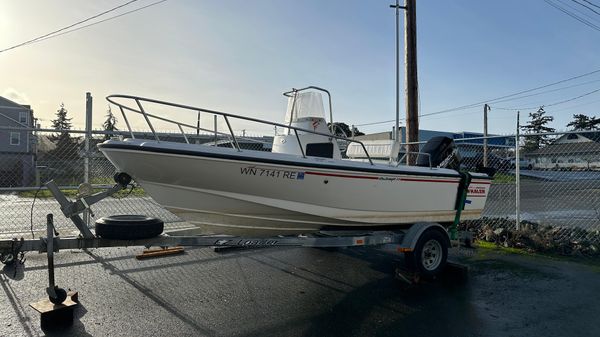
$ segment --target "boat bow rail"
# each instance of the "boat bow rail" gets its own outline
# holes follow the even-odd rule
[[[162,142],[152,122],[154,120],[171,124],[176,126],[182,135],[186,143],[191,144],[188,135],[191,133],[186,133],[186,129],[191,131],[197,135],[200,131],[215,134],[215,140],[218,135],[228,137],[231,141],[232,147],[240,151],[244,151],[241,147],[238,141],[239,137],[235,135],[231,123],[232,120],[236,120],[268,125],[272,128],[278,127],[294,131],[303,158],[307,156],[306,152],[301,142],[299,133],[305,133],[328,137],[330,139],[334,139],[359,144],[370,164],[375,165],[364,144],[360,141],[329,133],[317,132],[317,131],[279,123],[213,110],[137,96],[117,94],[106,96],[108,101],[118,107],[124,120],[132,139],[136,139],[127,115],[129,112],[142,115],[157,142]],[[148,108],[150,104],[168,108],[174,108],[196,113],[200,121],[200,114],[204,113],[215,116],[215,120],[214,129],[208,129],[200,127],[199,123],[195,125],[170,119],[151,112]],[[327,93],[329,97],[330,116],[331,114],[331,96],[327,90],[316,87],[307,87],[300,89],[295,89],[289,92],[284,93],[285,97],[303,90],[313,89],[323,91]],[[219,132],[216,120],[217,115],[222,117],[226,124],[228,132]]]

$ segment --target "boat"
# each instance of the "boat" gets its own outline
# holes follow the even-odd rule
[[[461,173],[457,152],[450,139],[437,140],[438,145],[429,143],[415,157],[418,165],[411,166],[403,165],[398,155],[399,144],[392,144],[389,161],[373,160],[363,142],[335,134],[330,91],[311,86],[284,93],[288,100],[285,121],[279,123],[164,101],[128,95],[111,95],[106,99],[119,108],[130,132],[128,138],[110,139],[98,145],[99,149],[118,170],[128,174],[158,203],[193,226],[194,233],[246,235],[280,235],[317,232],[328,229],[344,229],[397,228],[420,222],[453,223],[459,210],[461,219],[475,219],[481,216],[491,185],[491,175],[477,172]],[[255,123],[277,129],[269,151],[259,151],[243,148],[239,145],[242,137],[234,132],[234,122],[244,124]],[[177,121],[166,117],[164,112],[170,109],[186,112],[194,118],[197,114],[211,115],[224,121],[225,128],[206,129],[192,122]],[[136,139],[128,118],[131,113],[141,115],[150,128],[153,139]],[[162,140],[152,121],[171,124],[180,130],[182,142]],[[214,134],[214,141],[198,144],[191,140],[191,134]],[[340,149],[340,144],[346,144],[347,152],[362,152],[362,158],[348,158]],[[323,94],[329,98],[329,117],[324,113]],[[467,191],[463,209],[461,197],[463,191]],[[160,114],[150,110],[149,106],[159,107]]]

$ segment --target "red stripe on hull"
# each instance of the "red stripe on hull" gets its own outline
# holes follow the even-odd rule
[[[350,175],[331,173],[327,173],[310,171],[306,171],[305,174],[308,175],[326,176],[346,178],[361,179],[379,180],[379,177],[371,176],[364,176]],[[424,182],[447,183],[458,183],[458,181],[446,180],[421,179],[408,178],[398,178],[402,181]]]

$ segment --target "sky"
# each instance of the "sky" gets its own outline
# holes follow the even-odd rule
[[[395,115],[395,11],[388,6],[392,1],[367,0],[290,1],[280,0],[226,1],[169,0],[145,9],[67,34],[0,53],[0,95],[32,107],[43,127],[49,127],[61,102],[68,110],[75,128],[82,129],[85,123],[85,92],[91,92],[93,97],[93,128],[101,128],[108,106],[105,97],[110,94],[127,94],[148,97],[279,122],[283,121],[287,103],[281,92],[310,85],[326,88],[332,93],[334,120],[356,125],[366,133],[392,130],[393,122],[369,125],[362,124],[393,120]],[[498,102],[491,99],[556,82],[600,69],[600,31],[585,25],[541,0],[482,1],[478,0],[422,1],[417,4],[418,57],[420,113],[425,115],[457,107],[479,103],[471,108],[420,117],[420,128],[429,130],[482,132],[483,126],[483,102],[490,102],[489,132],[499,134],[515,133],[516,109],[521,110],[523,124],[528,114],[545,104],[547,113],[555,118],[551,126],[562,131],[575,113],[600,115],[600,72],[526,94],[520,99]],[[0,0],[0,50],[48,33],[127,2],[123,0],[90,1],[72,0],[38,1]],[[549,0],[575,13],[600,27],[600,16],[571,0]],[[89,23],[150,4],[157,0],[139,0]],[[265,127],[234,122],[232,128],[258,134],[266,132]],[[401,67],[400,116],[404,116],[404,71]],[[580,1],[600,13],[600,0]],[[134,129],[144,128],[142,120],[134,120]],[[118,127],[124,128],[122,118],[118,115]],[[401,36],[401,54],[405,42]],[[401,13],[401,34],[404,21]]]

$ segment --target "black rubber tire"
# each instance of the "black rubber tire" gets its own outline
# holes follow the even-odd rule
[[[411,252],[405,253],[405,259],[407,267],[427,278],[433,278],[442,272],[446,266],[448,255],[448,240],[447,235],[436,229],[429,229],[422,234],[417,242],[415,249]],[[422,258],[422,254],[425,244],[432,240],[437,242],[441,248],[441,262],[433,269],[427,269],[424,265]]]
[[[113,215],[98,219],[95,223],[95,231],[97,236],[107,239],[126,240],[131,240],[151,238],[158,236],[164,231],[164,223],[161,219],[140,215]]]

